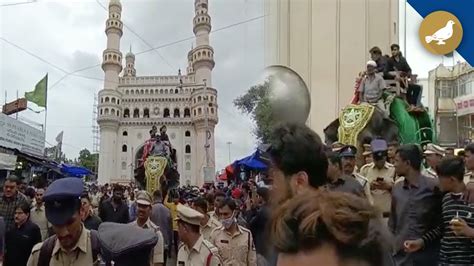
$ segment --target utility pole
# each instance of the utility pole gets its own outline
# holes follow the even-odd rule
[[[228,141],[227,143],[228,147],[228,153],[229,165],[231,162],[231,146],[232,142]]]

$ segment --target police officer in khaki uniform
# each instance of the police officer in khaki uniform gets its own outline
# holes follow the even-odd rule
[[[80,197],[83,193],[84,187],[83,181],[79,178],[72,177],[59,179],[53,182],[46,191],[43,197],[45,205],[45,212],[47,220],[51,223],[55,235],[36,245],[33,248],[27,264],[29,266],[45,265],[54,266],[85,266],[98,265],[98,255],[100,248],[98,244],[97,234],[86,229],[81,220],[81,201]]]
[[[364,164],[369,164],[373,162],[372,151],[372,149],[371,144],[364,144],[363,146],[364,150],[362,154],[362,155],[364,159]]]
[[[370,192],[370,184],[366,178],[360,174],[355,171],[356,162],[355,157],[357,153],[357,148],[351,145],[346,145],[340,150],[339,155],[341,159],[343,174],[355,178],[361,185],[364,189],[364,193],[368,201],[373,205],[373,200],[372,196]]]
[[[445,154],[445,149],[437,145],[430,143],[429,144],[428,143],[424,152],[425,159],[429,167],[423,170],[422,174],[433,178],[437,178],[436,168]]]
[[[164,250],[164,239],[159,227],[152,222],[149,217],[150,217],[152,209],[152,199],[150,194],[146,191],[139,191],[136,196],[137,210],[137,220],[131,223],[131,224],[144,229],[150,229],[158,236],[158,241],[156,245],[153,250],[153,254],[150,260],[150,266],[161,266],[165,265]]]
[[[208,209],[208,205],[206,200],[205,199],[200,197],[196,199],[193,203],[193,207],[196,211],[200,212],[203,216],[203,218],[201,221],[201,233],[204,239],[208,240],[209,242],[211,232],[218,227],[220,227],[222,224],[217,220],[213,217],[208,214],[206,210]]]
[[[177,259],[177,266],[219,266],[223,265],[217,248],[208,241],[204,239],[200,232],[200,226],[203,215],[192,208],[179,204],[177,207],[177,215],[176,219],[178,223],[178,231],[179,237],[182,242],[179,248]]]
[[[219,209],[219,214],[222,225],[213,231],[210,236],[211,242],[217,247],[225,265],[240,266],[257,266],[256,257],[256,251],[251,232],[247,229],[237,224],[236,215],[237,206],[235,202],[232,198],[227,198],[221,205]]]
[[[376,139],[371,142],[372,151],[372,155],[374,162],[363,166],[360,171],[360,174],[367,178],[370,185],[372,197],[374,201],[374,205],[382,212],[384,218],[388,219],[390,213],[391,203],[391,189],[393,186],[395,179],[395,167],[391,164],[387,162],[387,156],[388,146],[386,141],[382,139]]]
[[[338,191],[347,193],[351,193],[358,196],[365,197],[364,190],[360,183],[350,176],[346,176],[342,174],[341,160],[338,153],[334,152],[327,152],[326,155],[328,159],[328,167],[327,171],[328,183],[326,184],[326,188],[331,191]]]

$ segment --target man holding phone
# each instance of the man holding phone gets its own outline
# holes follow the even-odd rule
[[[374,204],[382,213],[385,222],[387,221],[390,213],[391,201],[391,189],[394,183],[395,169],[393,165],[387,162],[387,154],[388,146],[386,141],[382,139],[374,139],[371,143],[373,162],[362,167],[360,173],[367,178],[370,183],[371,192],[374,202]]]

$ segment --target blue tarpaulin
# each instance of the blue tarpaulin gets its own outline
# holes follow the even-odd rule
[[[82,177],[87,175],[91,175],[93,173],[88,169],[83,167],[65,164],[64,163],[60,165],[61,172],[66,176],[71,177]]]
[[[260,160],[260,154],[258,150],[249,156],[236,161],[234,163],[235,166],[239,167],[243,165],[245,167],[255,170],[265,170],[268,168],[266,164]]]

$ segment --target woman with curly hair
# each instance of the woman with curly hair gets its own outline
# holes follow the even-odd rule
[[[389,251],[390,247],[388,235],[384,235],[383,227],[376,225],[376,212],[367,201],[354,195],[339,192],[310,191],[297,195],[291,200],[287,201],[276,209],[272,217],[271,230],[274,245],[279,253],[277,265],[281,266],[300,265],[298,266],[313,265],[338,266],[342,265],[361,266],[370,266],[393,265]]]

